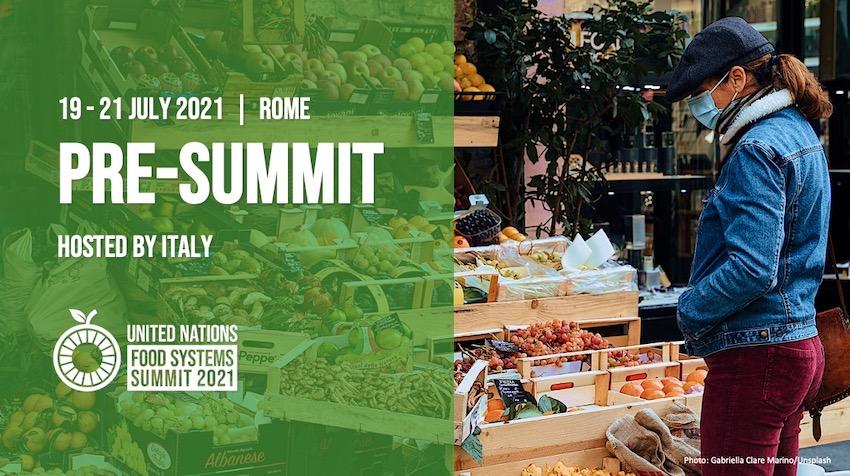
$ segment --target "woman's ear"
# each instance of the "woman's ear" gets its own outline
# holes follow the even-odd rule
[[[728,81],[736,93],[740,94],[746,87],[747,85],[748,76],[744,68],[740,66],[734,66],[730,71]]]

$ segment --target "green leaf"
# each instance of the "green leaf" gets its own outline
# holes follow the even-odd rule
[[[552,414],[563,413],[567,411],[567,406],[562,402],[547,395],[542,395],[538,400],[538,408],[542,413],[547,414]]]

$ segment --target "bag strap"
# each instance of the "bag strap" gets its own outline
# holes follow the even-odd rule
[[[809,412],[813,423],[812,428],[812,434],[815,441],[818,442],[821,438],[822,434],[821,419],[822,413],[822,409],[818,408],[816,409],[811,409]]]
[[[828,240],[827,253],[829,262],[832,266],[833,272],[835,275],[835,279],[837,288],[839,305],[844,314],[848,315],[847,307],[845,299],[841,277],[839,273],[835,251],[831,235],[829,235]]]

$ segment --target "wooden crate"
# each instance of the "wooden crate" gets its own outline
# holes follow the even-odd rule
[[[322,131],[344,128],[349,133],[368,131],[372,141],[384,143],[386,148],[425,147],[429,148],[466,147],[495,147],[498,136],[498,128],[491,128],[492,132],[477,133],[458,131],[463,123],[469,121],[470,117],[433,116],[434,143],[423,144],[418,142],[413,118],[409,116],[352,116],[341,122],[338,117],[324,116],[314,116],[308,121],[293,121],[286,124],[289,137],[298,137],[300,141],[313,143],[327,141],[327,136]],[[270,137],[280,136],[280,124],[276,121],[263,121],[251,114],[246,114],[244,127],[239,126],[238,114],[225,114],[222,120],[209,124],[203,122],[181,121],[169,126],[167,135],[162,134],[162,127],[150,121],[134,124],[131,140],[135,142],[157,142],[158,150],[178,150],[186,143],[194,141],[207,143],[218,142],[267,142]]]
[[[599,405],[608,405],[608,395],[610,384],[610,374],[600,368],[600,355],[598,351],[589,350],[587,351],[555,354],[544,356],[520,358],[517,362],[517,370],[523,378],[528,378],[532,383],[532,393],[536,399],[543,395],[547,395],[560,401],[569,407],[581,406],[594,404]],[[580,361],[574,361],[581,367],[577,371],[570,373],[556,373],[539,377],[535,372],[535,367],[544,360],[573,357],[581,357]],[[585,365],[589,366],[586,370],[582,369]],[[585,363],[585,358],[589,358],[589,362]]]
[[[487,303],[492,303],[496,302],[498,296],[500,275],[496,272],[492,272],[479,270],[471,270],[469,271],[463,271],[455,272],[452,277],[455,282],[459,284],[466,284],[466,280],[472,280],[489,281],[487,288]],[[433,297],[436,283],[432,282],[430,287],[426,289],[426,302],[430,303]],[[422,306],[426,308],[431,306]],[[466,305],[465,300],[463,305]],[[456,309],[459,306],[455,305]]]
[[[169,301],[168,296],[175,288],[203,288],[209,284],[221,284],[227,286],[233,286],[248,287],[253,286],[252,281],[257,279],[257,275],[247,274],[240,275],[214,276],[201,276],[160,279],[155,289],[158,302],[157,307],[158,315],[165,318],[171,323],[183,323],[185,319],[180,309],[176,307]]]
[[[612,317],[610,318],[602,318],[579,320],[575,320],[581,329],[602,334],[609,344],[618,347],[633,345],[639,343],[640,327],[640,317]],[[528,325],[507,325],[506,328],[509,334],[514,331],[528,327]]]
[[[691,356],[681,352],[683,341],[671,342],[671,359],[674,361],[679,362],[680,367],[678,379],[683,380],[692,372],[699,369],[708,370],[708,366],[703,358]]]
[[[606,370],[611,374],[610,389],[618,392],[622,386],[630,382],[640,382],[650,379],[658,379],[666,377],[679,377],[679,364],[670,360],[670,343],[653,343],[651,344],[641,344],[623,347],[607,349],[600,351],[600,366],[602,370]],[[652,362],[631,367],[610,367],[608,360],[609,354],[618,351],[637,353],[641,354],[650,353],[661,359]]]
[[[561,461],[570,466],[586,468],[600,468],[610,471],[615,475],[620,469],[620,461],[610,455],[605,447],[590,449],[515,461],[479,467],[472,467],[454,472],[455,476],[481,476],[504,475],[520,475],[523,469],[533,464],[545,469],[547,465],[551,467]]]
[[[613,421],[625,415],[633,415],[643,409],[652,409],[659,413],[667,412],[676,402],[685,404],[686,398],[680,397],[651,401],[643,401],[604,406],[595,406],[579,411],[501,423],[489,423],[481,425],[480,439],[483,446],[483,465],[479,465],[467,454],[461,450],[455,452],[455,471],[469,471],[474,475],[519,474],[528,464],[562,460],[567,464],[594,467],[607,455],[605,432]],[[588,455],[593,455],[593,462],[589,461]]]
[[[316,340],[308,340],[297,345],[281,357],[268,368],[266,393],[264,399],[257,406],[270,418],[288,421],[294,421],[380,434],[411,438],[450,445],[454,443],[454,435],[449,437],[445,431],[446,420],[337,403],[287,396],[279,394],[281,369],[297,358],[316,359],[318,345]]]
[[[208,62],[182,28],[161,11],[143,9],[133,29],[109,28],[109,6],[88,5],[85,10],[88,30],[77,33],[87,42],[93,57],[89,58],[93,67],[98,67],[100,76],[109,88],[109,97],[122,96],[131,94],[137,86],[134,80],[125,76],[109,54],[115,46],[127,46],[134,50],[142,46],[157,46],[166,41],[174,45],[182,57],[191,62],[197,71],[211,88],[221,87],[225,75],[221,68]]]
[[[473,364],[468,373],[458,385],[455,391],[453,404],[454,408],[454,444],[459,445],[482,423],[487,406],[487,395],[484,389],[486,384],[487,370],[487,361],[479,360]],[[480,392],[473,392],[474,386],[479,386]]]
[[[267,373],[269,366],[298,345],[310,339],[308,334],[268,330],[255,330],[245,329],[238,332],[239,339],[238,343],[239,353],[239,373]]]
[[[638,292],[621,292],[597,295],[579,295],[511,302],[475,304],[455,308],[455,332],[465,332],[498,327],[504,327],[550,321],[558,319],[578,322],[581,326],[583,322],[608,318],[635,317],[637,320],[629,325],[628,336],[629,343],[638,343],[640,339],[640,322],[638,318]]]

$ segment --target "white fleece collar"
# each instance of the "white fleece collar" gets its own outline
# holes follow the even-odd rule
[[[789,90],[784,89],[767,94],[762,98],[755,101],[750,105],[742,110],[736,117],[726,132],[720,139],[720,143],[725,145],[735,138],[740,130],[746,126],[759,120],[764,117],[794,104],[794,100]]]

